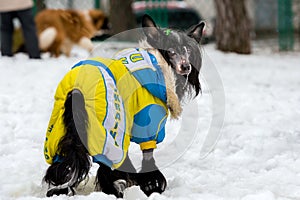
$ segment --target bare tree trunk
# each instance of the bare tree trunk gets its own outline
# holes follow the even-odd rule
[[[216,14],[217,12],[216,21],[215,34],[217,46],[217,49],[227,52],[234,52],[242,54],[251,54],[251,43],[250,32],[251,26],[249,18],[247,12],[244,0],[215,0]]]
[[[110,0],[110,15],[109,20],[112,26],[112,34],[116,34],[126,30],[128,30],[136,27],[136,22],[135,17],[133,13],[131,5],[133,1],[134,0]]]

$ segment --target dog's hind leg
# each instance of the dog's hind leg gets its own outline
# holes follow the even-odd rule
[[[96,190],[101,191],[107,194],[113,194],[118,198],[122,198],[124,190],[128,187],[137,184],[136,179],[136,171],[128,156],[127,154],[127,156],[121,167],[117,169],[113,170],[109,167],[102,163],[98,162],[99,166],[97,173],[96,186]]]
[[[48,169],[44,178],[44,181],[49,184],[49,189],[46,194],[48,197],[50,196],[62,194],[73,195],[75,194],[74,189],[77,185],[87,177],[89,170],[91,166],[91,162],[89,157],[88,152],[85,146],[87,139],[87,129],[88,117],[85,108],[84,98],[82,94],[79,90],[74,90],[69,93],[64,105],[65,109],[63,116],[64,120],[65,130],[66,132],[64,136],[60,141],[58,147],[58,151],[59,155],[56,160]]]

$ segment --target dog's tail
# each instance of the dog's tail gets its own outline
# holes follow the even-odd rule
[[[79,90],[72,90],[68,95],[64,105],[65,109],[63,116],[63,120],[65,127],[65,135],[61,140],[58,145],[58,151],[61,157],[61,159],[53,164],[49,167],[44,178],[44,181],[49,184],[56,186],[75,187],[82,181],[86,178],[91,167],[91,163],[89,155],[87,149],[87,136],[88,116],[85,107],[84,97]]]
[[[57,36],[57,32],[56,28],[52,27],[48,27],[39,34],[39,47],[41,50],[45,50],[51,46],[55,40],[56,36]]]

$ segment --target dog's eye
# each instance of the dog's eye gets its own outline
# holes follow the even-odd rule
[[[174,49],[173,48],[169,48],[171,49],[168,49],[168,52],[169,56],[174,56],[176,53]]]
[[[191,49],[187,48],[187,52],[190,56],[191,52]]]

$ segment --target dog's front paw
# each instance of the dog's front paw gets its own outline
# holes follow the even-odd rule
[[[155,192],[160,193],[160,194],[164,192],[166,188],[167,184],[167,182],[163,174],[158,170],[159,169],[153,171],[147,172],[140,172],[138,176],[138,184],[143,192],[148,196]]]
[[[155,192],[160,193],[160,194],[165,191],[167,184],[167,182],[164,176],[157,167],[153,158],[149,159],[151,160],[147,160],[143,159],[142,163],[142,167],[141,171],[137,174],[137,182],[143,192],[148,196]]]

